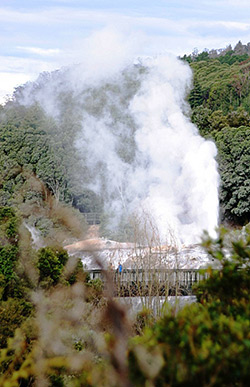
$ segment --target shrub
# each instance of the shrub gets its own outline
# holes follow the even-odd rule
[[[0,349],[6,346],[8,338],[14,336],[14,331],[15,333],[16,328],[20,327],[21,323],[30,315],[32,309],[32,305],[22,300],[10,298],[6,301],[1,301],[0,304]]]
[[[68,259],[68,254],[64,249],[60,248],[49,247],[45,247],[40,249],[38,253],[38,262],[37,266],[39,270],[39,278],[40,282],[44,281],[53,285],[58,283],[64,267]]]

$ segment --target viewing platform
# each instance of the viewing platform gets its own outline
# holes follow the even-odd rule
[[[98,212],[92,212],[90,213],[82,213],[82,214],[85,218],[86,221],[88,225],[99,225],[101,223],[101,219],[102,213]]]
[[[154,296],[158,295],[162,296],[177,295],[192,295],[192,286],[200,281],[209,277],[207,272],[201,274],[201,271],[197,269],[150,269],[148,270],[132,268],[133,269],[122,269],[122,271],[114,270],[104,271],[100,269],[87,270],[91,280],[98,279],[102,280],[106,284],[107,280],[112,280],[114,289],[115,296],[125,297],[148,296]]]

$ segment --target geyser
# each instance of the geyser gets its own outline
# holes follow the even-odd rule
[[[122,78],[116,81],[120,88],[118,95],[111,90],[106,91],[101,113],[98,117],[88,112],[82,121],[82,130],[76,142],[78,150],[85,155],[89,170],[92,170],[95,176],[89,187],[96,192],[105,196],[106,211],[112,214],[113,228],[118,227],[120,218],[124,213],[129,214],[145,209],[154,219],[162,240],[167,238],[169,230],[174,233],[177,239],[186,244],[198,242],[203,230],[207,230],[210,234],[214,234],[218,213],[218,176],[215,158],[216,154],[215,144],[200,137],[197,129],[188,118],[189,109],[186,100],[187,93],[190,88],[192,76],[190,68],[176,58],[168,56],[143,59],[137,65],[136,77],[133,73],[133,82],[137,82],[137,89],[123,107],[121,99],[126,97],[126,86],[123,90]]]
[[[111,214],[110,228],[117,228],[123,218],[136,212],[145,210],[153,217],[163,241],[171,230],[179,241],[186,244],[199,242],[202,231],[206,230],[213,235],[217,224],[218,210],[218,174],[215,158],[217,149],[213,143],[202,138],[189,118],[189,107],[186,100],[192,81],[192,73],[188,65],[174,57],[167,55],[161,55],[157,57],[141,59],[128,65],[128,60],[115,66],[115,72],[110,71],[112,61],[107,74],[100,75],[94,80],[85,75],[84,65],[75,66],[39,78],[36,84],[30,84],[22,90],[22,103],[30,104],[36,101],[50,114],[54,116],[60,128],[61,117],[64,113],[61,101],[63,96],[68,93],[74,102],[71,125],[75,128],[73,141],[81,162],[78,166],[78,179],[84,189],[90,189],[102,197],[106,213]]]
[[[137,149],[148,159],[148,165],[146,169],[148,189],[148,193],[144,201],[148,205],[156,220],[162,235],[170,227],[185,244],[196,242],[204,229],[214,235],[218,214],[218,176],[215,158],[216,150],[214,143],[205,140],[199,136],[197,128],[193,125],[187,117],[188,108],[185,98],[190,87],[191,75],[190,69],[181,62],[171,57],[160,56],[153,59],[147,59],[144,63],[148,70],[139,91],[130,104],[130,108],[135,116],[138,128],[135,134]]]

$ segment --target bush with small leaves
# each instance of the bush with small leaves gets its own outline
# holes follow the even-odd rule
[[[61,248],[50,247],[41,248],[38,252],[38,262],[37,266],[39,271],[39,281],[45,285],[56,285],[59,281],[64,267],[68,260],[68,256],[67,251]]]

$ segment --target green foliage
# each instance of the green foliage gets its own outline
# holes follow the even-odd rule
[[[13,209],[9,207],[0,207],[0,296],[1,294],[0,300],[2,299],[6,300],[8,296],[13,296],[18,297],[19,291],[19,285],[15,286],[17,278],[15,271],[15,267],[18,259],[19,254],[18,241],[19,238],[18,233],[18,219]]]
[[[12,386],[15,387],[19,387],[21,386],[26,387],[34,385],[34,373],[35,363],[32,357],[32,351],[30,347],[32,347],[33,335],[34,328],[29,324],[27,324],[29,331],[27,334],[24,333],[26,329],[22,330],[19,328],[16,329],[14,337],[9,337],[6,347],[0,350],[0,385],[4,387]],[[26,322],[31,321],[28,318],[22,325],[23,328]]]
[[[20,192],[25,181],[24,171],[29,171],[34,173],[43,180],[43,181],[55,195],[59,195],[58,198],[64,198],[68,195],[65,168],[61,161],[60,148],[56,154],[54,149],[52,149],[51,139],[47,130],[56,124],[46,117],[40,108],[36,105],[27,108],[17,105],[9,103],[5,108],[4,114],[0,118],[0,137],[1,141],[0,158],[0,167],[1,165],[0,179],[2,183],[0,186],[0,199],[4,205],[18,202],[17,192]]]
[[[227,122],[227,125],[233,128],[236,128],[242,126],[246,126],[250,127],[250,116],[248,112],[241,106],[235,111],[230,111],[227,116],[226,118]]]
[[[34,184],[34,178],[40,180],[40,189],[42,183],[49,189],[56,199],[71,204],[82,212],[100,212],[102,208],[102,202],[93,192],[83,187],[85,181],[89,176],[79,177],[79,158],[75,149],[72,139],[80,129],[81,117],[76,112],[78,106],[75,100],[70,97],[70,93],[65,93],[64,97],[60,95],[61,110],[62,114],[59,121],[51,120],[36,103],[28,108],[21,105],[16,101],[7,103],[0,114],[0,205],[11,205],[18,206],[23,203],[40,205],[44,199],[44,190],[39,189],[38,184]]]
[[[23,321],[27,319],[30,314],[32,310],[32,305],[23,300],[10,298],[6,301],[1,301],[0,304],[0,348],[4,348],[7,344],[8,338],[13,337],[15,332],[16,328],[19,328]]]
[[[40,327],[40,333],[34,339],[24,328],[32,309],[31,305],[24,301],[23,278],[16,270],[21,245],[18,230],[18,220],[13,209],[6,206],[0,209],[0,344],[3,348],[0,352],[0,384],[4,386],[33,385],[39,371],[36,363],[38,358],[42,360],[42,371],[52,385],[90,385],[102,385],[167,386],[244,386],[249,384],[250,326],[250,272],[249,268],[250,250],[250,233],[247,227],[242,238],[228,236],[222,230],[215,241],[206,240],[206,248],[219,265],[217,270],[208,269],[209,279],[200,283],[195,290],[198,302],[189,306],[178,312],[168,313],[157,322],[149,310],[143,310],[137,317],[134,328],[139,335],[130,340],[128,353],[127,348],[128,328],[126,332],[126,312],[120,307],[116,307],[114,301],[103,302],[103,283],[98,279],[90,280],[83,270],[79,260],[74,271],[67,276],[64,271],[69,256],[63,249],[48,247],[39,250],[37,263],[40,285],[45,288],[39,294],[36,314],[41,316],[31,327],[37,331],[36,324]],[[101,208],[102,203],[92,192],[81,188],[82,181],[77,182],[70,177],[75,168],[72,164],[74,148],[70,139],[77,133],[82,116],[74,106],[76,102],[73,94],[65,93],[59,97],[58,107],[63,113],[56,122],[45,116],[41,109],[36,105],[29,108],[22,107],[17,103],[10,103],[0,111],[0,203],[17,205],[28,221],[40,231],[43,237],[53,237],[53,226],[63,224],[67,229],[80,228],[77,222],[73,226],[70,208],[61,206],[58,200],[70,201],[83,212]],[[213,58],[206,52],[187,57],[194,71],[194,88],[189,97],[192,108],[192,119],[198,126],[202,135],[212,138],[217,143],[221,183],[220,199],[223,218],[242,225],[249,221],[250,171],[249,61],[244,53],[228,50],[227,54]],[[93,108],[90,97],[87,101],[89,111],[96,115],[103,109],[103,89],[99,94],[95,91],[99,104]],[[53,333],[56,346],[46,347]],[[125,384],[127,360],[129,364],[129,380]],[[58,349],[65,350],[66,355],[58,356]],[[42,296],[47,295],[53,299],[49,306],[49,300]],[[80,368],[72,370],[72,363]],[[57,133],[52,140],[50,132]],[[59,281],[62,286],[53,288]],[[53,194],[55,199],[49,194],[47,187]],[[86,289],[81,293],[84,282]],[[44,302],[39,311],[40,301]],[[73,352],[69,351],[68,342]]]
[[[240,44],[235,51],[229,50],[222,55],[216,55],[214,60],[211,55],[206,61],[199,61],[193,60],[191,66],[194,72],[194,86],[189,96],[189,101],[192,108],[191,119],[198,127],[201,135],[214,140],[218,149],[218,156],[219,170],[221,179],[220,190],[220,208],[223,221],[228,221],[233,224],[242,225],[250,221],[250,205],[249,200],[250,172],[249,167],[250,159],[249,148],[250,106],[250,79],[249,75],[250,67],[250,60],[247,53],[241,53],[242,48]]]
[[[3,340],[8,337],[3,344],[7,346],[0,351],[0,385],[35,385],[35,380],[48,380],[51,385],[64,385],[111,386],[122,385],[145,386],[199,386],[212,385],[217,387],[224,386],[247,386],[250,375],[249,364],[250,344],[250,226],[236,233],[229,233],[221,228],[215,240],[205,239],[204,246],[217,263],[218,270],[207,269],[210,277],[196,286],[197,302],[178,311],[169,309],[159,320],[155,320],[150,311],[144,310],[138,315],[135,328],[138,336],[130,337],[132,332],[127,322],[125,310],[112,299],[102,304],[103,312],[95,298],[102,292],[103,284],[98,280],[87,280],[87,292],[83,292],[79,283],[70,287],[44,291],[37,305],[39,318],[36,323],[33,319],[20,320],[22,314],[26,318],[30,312],[28,306],[22,305],[21,300],[11,300],[0,304],[0,314]],[[66,262],[65,253],[49,249],[40,249],[44,256],[58,255],[62,263]],[[91,304],[82,301],[87,293],[87,297],[92,295]],[[36,367],[38,354],[40,363],[43,367]],[[21,325],[21,329],[13,330]],[[38,326],[41,334],[37,333]],[[33,324],[31,330],[29,324]],[[36,333],[30,333],[34,329]]]
[[[146,348],[145,355],[152,358],[156,356],[157,351],[159,357],[158,364],[154,365],[156,372],[152,369],[151,374],[139,357],[140,351],[136,350],[130,353],[130,366],[133,385],[144,385],[148,380],[158,386],[202,386],[206,385],[223,386],[247,386],[249,375],[248,363],[249,351],[249,321],[242,319],[236,320],[221,314],[211,315],[202,305],[196,304],[182,310],[177,317],[168,315],[159,321],[152,330],[136,341],[137,346]],[[147,366],[153,368],[150,362]]]
[[[243,127],[236,128],[225,128],[214,135],[219,154],[219,169],[221,177],[221,187],[220,191],[221,207],[221,211],[224,218],[240,224],[244,224],[248,222],[250,217],[250,205],[249,201],[250,193],[250,127]]]
[[[211,59],[208,61],[190,63],[194,73],[194,87],[190,94],[189,99],[192,108],[202,105],[213,110],[222,110],[224,114],[228,113],[232,108],[237,109],[240,105],[244,105],[248,98],[250,85],[249,70],[250,61],[249,59],[244,62],[236,62],[230,66],[227,62],[222,62],[218,59]]]
[[[216,110],[211,114],[210,121],[211,129],[214,130],[218,131],[227,126],[227,122],[226,118],[221,110]]]
[[[238,106],[239,102],[237,93],[236,89],[232,85],[232,83],[235,82],[235,78],[240,70],[237,65],[233,68],[225,64],[221,64],[217,60],[213,60],[209,62],[202,62],[192,63],[191,66],[194,72],[194,83],[199,90],[202,97],[201,104],[213,110],[221,110],[225,112],[229,110],[230,106]]]
[[[190,305],[179,311],[177,315],[167,314],[157,322],[153,327],[147,328],[142,336],[134,338],[131,343],[129,353],[130,373],[133,385],[138,386],[147,384],[161,386],[202,386],[206,385],[221,386],[244,386],[248,385],[250,374],[248,363],[250,352],[250,255],[250,228],[246,228],[242,237],[230,239],[222,229],[217,240],[206,240],[204,244],[209,252],[222,266],[217,270],[208,269],[210,276],[209,280],[201,282],[196,288],[198,303]]]
[[[231,65],[237,62],[242,62],[248,59],[249,57],[248,53],[240,55],[235,55],[233,50],[231,50],[226,53],[226,54],[219,57],[218,58],[219,62],[222,64],[226,63],[227,64]]]
[[[50,382],[50,386],[53,387],[63,387],[65,386],[63,378],[61,375],[57,375],[53,374],[49,377]]]
[[[189,102],[192,109],[197,107],[201,105],[202,105],[203,100],[204,98],[203,93],[201,87],[201,86],[198,82],[194,82],[194,84],[189,96]]]
[[[7,282],[13,278],[14,274],[14,267],[17,260],[18,254],[18,248],[15,246],[9,245],[5,245],[7,246],[0,246],[0,272],[4,277],[6,281]]]
[[[72,285],[78,281],[84,282],[82,283],[88,282],[89,278],[89,274],[85,272],[84,273],[83,266],[81,259],[79,258],[77,261],[77,263],[73,272],[71,272],[69,278],[66,278],[69,284]]]
[[[98,305],[103,296],[103,282],[98,278],[90,280],[86,283],[87,289],[87,294],[86,301],[89,302],[93,303],[94,305]]]
[[[200,106],[194,107],[192,110],[191,119],[194,124],[198,126],[201,135],[206,136],[212,130],[211,123],[211,118],[212,110],[208,108],[201,105]]]
[[[6,238],[11,243],[16,245],[18,240],[18,220],[14,210],[10,207],[0,207],[0,239],[2,236],[3,240]]]
[[[250,287],[250,226],[244,228],[244,232],[242,236],[232,238],[227,230],[221,228],[217,240],[205,239],[204,245],[209,254],[220,263],[220,268],[216,270],[209,270],[209,278],[205,281],[199,283],[196,289],[197,300],[204,304],[209,304],[209,310],[215,309],[217,313],[221,313],[232,316],[236,318],[250,317],[250,295],[249,291]]]
[[[194,62],[198,62],[202,61],[210,59],[209,58],[209,53],[207,51],[203,51],[203,52],[197,55],[194,60],[196,61]]]
[[[147,327],[153,326],[155,322],[155,318],[153,314],[152,310],[148,309],[144,307],[141,311],[137,313],[136,318],[135,325],[135,329],[137,334],[142,334],[142,333],[146,326]]]
[[[206,49],[202,52],[200,54],[196,48],[192,54],[193,55],[184,55],[181,59],[188,62],[188,63],[205,61],[208,62],[215,59],[219,61],[221,64],[225,64],[232,65],[235,63],[239,63],[245,61],[249,58],[250,54],[249,45],[244,45],[239,41],[233,50],[231,45],[224,49],[214,50],[215,49],[210,50],[210,51]]]
[[[38,262],[37,266],[39,271],[39,281],[46,285],[46,286],[51,285],[55,285],[58,283],[64,267],[68,259],[68,255],[65,249],[60,248],[46,247],[38,250]]]
[[[196,123],[202,135],[215,141],[218,151],[218,160],[220,176],[220,209],[223,221],[228,221],[234,224],[243,225],[250,221],[250,204],[249,200],[250,194],[250,149],[249,134],[250,126],[241,126],[243,122],[249,125],[250,116],[243,108],[239,108],[235,111],[231,111],[227,115],[223,115],[221,110],[212,112],[210,109],[199,106],[193,110],[192,117],[193,122]]]

